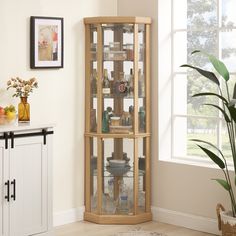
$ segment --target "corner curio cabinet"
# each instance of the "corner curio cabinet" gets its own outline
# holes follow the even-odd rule
[[[86,36],[86,86],[85,149],[85,210],[84,219],[92,222],[104,224],[135,224],[151,220],[150,195],[151,188],[150,183],[150,29],[151,19],[144,17],[93,17],[84,19]]]

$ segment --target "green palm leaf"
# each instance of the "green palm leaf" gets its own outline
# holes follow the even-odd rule
[[[228,104],[228,102],[224,97],[220,95],[215,93],[205,92],[206,93],[201,93],[195,94],[191,97],[207,96],[215,96],[219,98],[226,104]]]
[[[212,104],[202,104],[205,105],[212,106],[216,108],[221,111],[224,116],[226,122],[230,122],[230,119],[226,112],[220,107],[216,105]]]
[[[211,143],[203,140],[195,139],[188,139],[191,141],[199,142],[204,143],[212,147],[218,151],[224,159],[225,159],[225,158],[222,152],[221,151],[221,150]]]
[[[230,77],[229,78],[229,73],[225,65],[222,61],[219,60],[215,57],[214,56],[199,50],[195,50],[190,54],[201,53],[207,56],[211,63],[215,69],[225,80],[226,81],[228,81]]]
[[[235,123],[236,121],[236,108],[233,106],[228,106],[228,109],[232,118],[234,121]]]
[[[231,188],[227,181],[226,181],[222,179],[211,179],[217,181],[225,190],[229,191]]]
[[[224,163],[216,154],[209,150],[199,145],[196,145],[199,147],[205,152],[210,159],[222,169],[226,168],[225,167],[225,164]]]
[[[179,66],[182,67],[188,67],[196,70],[202,75],[210,80],[219,86],[220,84],[218,79],[213,72],[208,71],[201,69],[197,67],[196,67],[186,64]]]
[[[235,82],[233,94],[233,99],[236,99],[236,84]]]

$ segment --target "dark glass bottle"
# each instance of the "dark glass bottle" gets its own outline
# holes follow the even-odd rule
[[[91,93],[92,95],[96,95],[97,93],[97,81],[98,81],[97,77],[97,73],[96,69],[93,69],[93,71],[91,75]]]

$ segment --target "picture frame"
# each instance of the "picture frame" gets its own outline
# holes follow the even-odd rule
[[[64,64],[64,42],[63,36],[64,25],[63,27],[64,22],[63,18],[57,17],[30,16],[30,68],[33,69],[59,68],[63,68]]]

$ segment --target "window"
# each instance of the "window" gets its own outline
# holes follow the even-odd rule
[[[197,157],[205,157],[204,153],[192,142],[188,139],[197,138],[212,142],[224,151],[226,157],[230,157],[231,153],[224,121],[217,110],[208,106],[202,106],[203,103],[207,103],[220,104],[218,99],[214,98],[192,98],[192,94],[209,91],[218,93],[217,88],[213,83],[202,77],[197,72],[178,67],[186,63],[212,70],[212,67],[205,56],[195,54],[193,57],[190,53],[197,49],[203,50],[221,59],[226,65],[230,72],[231,79],[230,90],[231,92],[236,76],[236,16],[233,9],[236,8],[236,0],[172,0],[171,44],[172,70],[171,86],[172,90],[172,107],[171,111],[172,115],[172,157],[176,158]],[[222,87],[224,92],[224,83]]]

